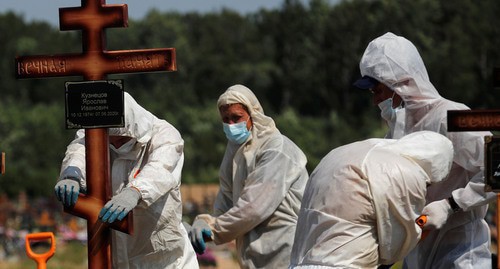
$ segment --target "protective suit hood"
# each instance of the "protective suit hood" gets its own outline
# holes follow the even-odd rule
[[[218,109],[222,106],[230,104],[234,104],[238,103],[242,104],[246,106],[248,110],[253,123],[252,134],[252,138],[261,138],[269,134],[273,133],[278,132],[273,119],[265,115],[262,107],[260,103],[257,98],[251,90],[246,87],[242,85],[237,84],[230,87],[220,96],[217,102],[217,107]]]
[[[405,136],[398,140],[394,143],[384,146],[385,149],[396,152],[418,164],[425,172],[429,178],[425,183],[430,184],[439,182],[446,178],[453,162],[453,146],[450,140],[444,136],[430,131],[419,131]]]
[[[370,181],[370,186],[376,211],[379,251],[379,258],[382,264],[390,264],[404,258],[419,241],[421,229],[414,221],[419,215],[425,203],[425,193],[426,185],[437,183],[445,179],[451,168],[453,157],[453,147],[451,141],[444,136],[434,132],[426,131],[419,131],[406,136],[392,143],[378,145],[366,156],[372,160],[365,164],[364,170]],[[375,166],[384,166],[384,161],[377,163],[377,159],[391,156],[383,152],[395,153],[417,164],[425,174],[418,176],[417,170],[407,170],[403,167],[400,167],[403,178],[387,177],[387,182],[377,181],[370,174],[374,171],[384,171],[384,169]],[[414,179],[425,180],[425,184],[420,184]],[[409,198],[411,202],[401,203]]]
[[[126,92],[124,92],[124,108],[125,126],[121,128],[109,128],[109,135],[126,136],[136,138],[138,143],[145,143],[151,139],[152,132],[154,123],[158,120],[154,115],[142,107]]]
[[[402,37],[389,32],[370,42],[365,51],[360,62],[360,71],[362,76],[369,76],[388,86],[400,96],[404,101],[407,109],[417,109],[433,102],[441,97],[430,81],[428,74],[422,59],[417,49],[410,41]]]

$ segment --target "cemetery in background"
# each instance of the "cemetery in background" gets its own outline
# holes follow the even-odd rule
[[[70,268],[74,269],[87,268],[87,239],[86,220],[74,216],[64,212],[60,202],[56,200],[55,196],[35,199],[31,199],[22,191],[16,199],[8,199],[6,195],[0,195],[0,269],[19,269],[36,268],[36,263],[27,257],[25,249],[25,238],[27,234],[39,232],[53,232],[56,237],[56,250],[54,256],[47,262],[47,268],[56,269]],[[214,200],[218,190],[218,184],[194,184],[182,186],[181,190],[183,199],[183,219],[188,223],[192,223],[193,218],[198,214],[211,212]],[[220,246],[208,243],[208,253],[199,257],[200,262],[207,266],[202,268],[231,269],[238,268],[235,259],[235,245],[231,243]],[[44,253],[48,247],[42,244],[32,247],[36,253]],[[215,263],[217,267],[208,266]]]
[[[63,212],[61,204],[53,197],[31,199],[23,192],[15,199],[9,199],[4,195],[0,195],[0,269],[22,269],[35,268],[36,263],[28,258],[25,251],[25,237],[28,233],[43,232],[53,232],[56,236],[56,251],[54,255],[48,262],[47,267],[53,269],[63,269],[67,268],[78,269],[87,268],[87,236],[85,220]],[[218,190],[218,184],[193,184],[181,186],[183,202],[183,219],[190,224],[197,214],[212,212],[213,203]],[[208,253],[199,257],[200,264],[206,264],[202,268],[233,269],[238,268],[235,256],[235,246],[234,242],[216,247],[213,243],[208,243]],[[490,225],[491,235],[491,253],[496,253],[497,236],[496,231],[496,203],[491,203],[486,219]],[[41,245],[37,253],[42,252],[49,247]],[[210,267],[210,264],[216,264],[216,267]]]

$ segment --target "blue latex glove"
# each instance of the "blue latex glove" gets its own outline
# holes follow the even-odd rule
[[[120,221],[137,205],[139,200],[140,200],[141,196],[138,190],[134,188],[124,188],[120,193],[116,195],[109,201],[105,205],[101,210],[98,217],[103,222],[113,223],[116,220]]]
[[[62,202],[62,204],[66,207],[70,207],[75,205],[77,201],[80,189],[79,183],[77,180],[73,179],[63,179],[56,183],[54,190],[57,198],[57,199]]]
[[[196,253],[201,254],[205,252],[206,246],[205,239],[207,238],[211,238],[212,234],[211,229],[207,222],[201,219],[198,219],[194,221],[190,231],[189,232],[189,237],[192,245]]]

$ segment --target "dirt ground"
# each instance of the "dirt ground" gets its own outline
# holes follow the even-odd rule
[[[217,193],[219,189],[219,184],[198,184],[182,185],[181,183],[181,193],[183,202],[193,202],[201,204],[208,202],[213,203],[216,197]]]
[[[236,269],[240,268],[237,262],[234,258],[234,253],[230,250],[226,250],[220,249],[222,250],[214,250],[214,254],[216,258],[217,264],[217,269]]]

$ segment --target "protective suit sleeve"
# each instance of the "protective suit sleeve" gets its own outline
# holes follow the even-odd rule
[[[126,187],[134,187],[140,191],[142,199],[138,206],[147,207],[174,188],[180,185],[180,179],[184,158],[183,149],[184,143],[179,132],[170,124],[163,120],[156,120],[153,129],[150,144],[147,150],[145,164],[140,169],[139,173],[134,177],[129,179],[130,181]]]
[[[484,167],[484,136],[491,135],[491,132],[447,132],[446,136],[452,141],[454,149],[454,162],[474,174],[481,172],[482,174],[481,168]],[[447,128],[445,125],[441,128]]]
[[[214,202],[214,216],[218,216],[223,214],[233,207],[232,194],[232,183],[230,178],[226,175],[226,171],[221,170],[219,180],[220,184],[219,185],[219,190],[216,198]],[[224,158],[228,158],[225,154]]]
[[[273,214],[285,197],[293,181],[297,178],[302,171],[299,165],[283,152],[274,149],[263,151],[256,159],[257,161],[255,169],[249,173],[245,182],[245,186],[238,200],[231,209],[216,218],[212,224],[212,230],[214,234],[214,240],[216,244],[220,244],[228,242],[248,232],[263,221]]]
[[[473,176],[464,188],[457,189],[452,192],[452,196],[462,210],[467,211],[473,208],[487,204],[493,201],[497,194],[485,191],[484,166],[484,136],[492,134],[488,132],[479,132],[475,133],[467,132],[462,133],[448,133],[448,136],[453,143],[455,152],[454,162],[467,170]]]
[[[81,129],[77,131],[75,138],[67,147],[64,158],[62,162],[60,175],[59,180],[67,178],[72,178],[76,179],[78,175],[78,179],[80,186],[80,193],[86,193],[86,179],[85,140],[85,129]]]
[[[221,185],[215,201],[214,204],[214,216],[218,216],[223,214],[229,210],[232,206],[233,205],[232,201],[228,195],[223,189],[222,183]]]
[[[477,174],[468,183],[465,188],[461,188],[453,191],[452,194],[453,198],[463,211],[467,211],[474,207],[481,206],[488,204],[496,200],[497,194],[493,192],[485,192],[485,183],[483,174],[482,172]]]

